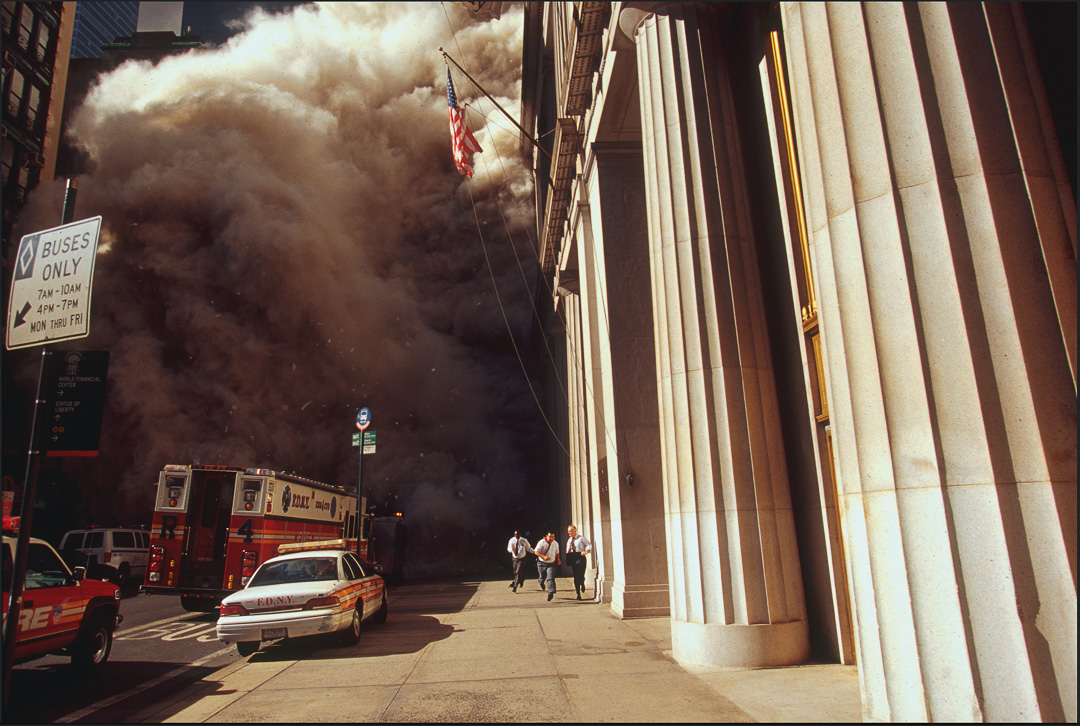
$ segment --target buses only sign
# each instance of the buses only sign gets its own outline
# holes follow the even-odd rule
[[[6,333],[6,348],[17,349],[39,344],[86,337],[89,333],[89,318],[93,273],[102,216],[92,218],[31,234],[22,237],[15,263],[8,309]]]

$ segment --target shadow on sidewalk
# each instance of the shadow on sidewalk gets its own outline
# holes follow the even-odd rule
[[[453,626],[442,623],[437,616],[462,611],[480,587],[478,582],[418,582],[393,591],[388,600],[389,615],[385,624],[364,623],[359,644],[350,646],[342,645],[337,634],[264,643],[259,651],[249,657],[251,663],[293,660],[317,660],[398,655],[418,652],[431,643],[447,638],[456,630]]]

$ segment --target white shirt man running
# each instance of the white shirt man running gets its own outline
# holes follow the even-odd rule
[[[582,600],[582,594],[585,590],[584,574],[588,563],[587,557],[591,552],[591,543],[583,535],[579,535],[575,526],[571,525],[567,528],[568,538],[566,548],[566,560],[573,572],[574,581],[577,600]]]
[[[509,586],[516,594],[518,588],[523,584],[523,567],[525,560],[526,554],[534,551],[527,539],[521,536],[519,532],[515,531],[508,543],[507,550],[511,555],[512,559],[513,577]]]
[[[559,545],[553,532],[549,532],[534,548],[534,553],[537,557],[539,580],[542,589],[547,589],[547,600],[551,602],[556,591],[555,576],[555,567],[561,563]]]

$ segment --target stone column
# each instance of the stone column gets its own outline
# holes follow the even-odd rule
[[[1075,261],[1068,276],[1060,268],[1069,234],[1033,109],[1013,78],[1020,31],[1004,9],[976,3],[783,3],[782,12],[818,293],[857,627],[857,652],[867,720],[1076,720],[1076,387],[1070,358],[1075,347],[1075,314],[1055,304],[1055,293],[1075,292]]]
[[[568,417],[567,456],[569,460],[569,492],[570,510],[567,516],[576,521],[583,516],[583,500],[587,500],[590,495],[589,459],[586,433],[587,424],[583,407],[582,383],[583,375],[580,366],[580,308],[580,299],[576,292],[576,283],[569,283],[574,291],[564,287],[561,299],[567,321],[566,330],[567,341],[566,350],[568,379],[565,383],[567,394]],[[559,522],[548,523],[558,533]],[[537,538],[542,537],[544,533],[539,533]]]
[[[667,575],[663,487],[660,474],[660,453],[650,281],[650,268],[641,151],[639,145],[593,143],[591,162],[584,175],[589,199],[588,215],[592,223],[591,245],[579,247],[581,276],[596,293],[589,299],[594,308],[597,333],[593,350],[596,379],[604,382],[594,392],[607,454],[606,477],[601,475],[600,486],[606,489],[610,515],[612,550],[612,611],[620,618],[667,616],[670,612]]]
[[[666,508],[673,654],[680,662],[724,666],[765,666],[800,663],[809,655],[809,643],[802,586],[772,368],[732,100],[716,26],[717,5],[673,3],[643,17],[633,31],[637,55],[653,289]],[[633,17],[619,17],[624,30]]]
[[[590,562],[595,574],[586,573],[587,580],[595,578],[595,597],[602,602],[610,602],[614,551],[610,510],[607,491],[607,477],[608,457],[612,454],[603,409],[604,390],[607,385],[599,360],[603,321],[599,319],[596,284],[584,263],[586,252],[593,247],[593,228],[589,204],[581,203],[576,206],[573,228],[578,259],[580,293],[576,298],[579,312],[577,318],[580,328],[574,342],[580,379],[578,393],[578,408],[581,412],[584,450],[582,460],[587,474],[590,517],[588,521],[574,522],[595,546]],[[565,547],[567,521],[557,534],[561,547]]]

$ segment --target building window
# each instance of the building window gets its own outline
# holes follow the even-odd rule
[[[41,98],[42,94],[39,88],[31,84],[27,97],[25,122],[26,128],[32,131],[36,130],[39,112]]]
[[[25,79],[21,72],[15,69],[10,69],[10,76],[9,87],[5,95],[8,100],[7,114],[14,119],[18,117],[25,86]]]
[[[29,50],[31,41],[34,19],[33,13],[27,7],[23,6],[20,15],[20,25],[18,39],[18,46],[24,50]]]
[[[4,143],[2,147],[2,178],[1,185],[6,187],[14,160],[14,145],[10,143]]]
[[[14,17],[16,12],[16,3],[12,2],[2,2],[2,31],[5,36],[11,33],[15,23]]]
[[[43,64],[47,64],[49,57],[49,46],[52,35],[49,31],[49,27],[43,23],[39,23],[36,48],[37,57],[37,61]]]

